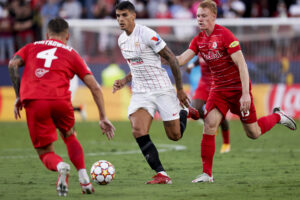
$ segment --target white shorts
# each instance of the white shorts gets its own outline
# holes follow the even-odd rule
[[[159,92],[137,93],[133,93],[131,99],[130,104],[128,110],[128,116],[129,116],[141,108],[145,109],[153,118],[154,116],[157,110],[158,111],[163,121],[169,121],[174,120],[179,118],[179,113],[181,109],[180,103],[177,97],[175,90],[167,90],[169,91]]]

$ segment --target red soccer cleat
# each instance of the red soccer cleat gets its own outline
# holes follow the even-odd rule
[[[188,114],[187,118],[191,118],[195,120],[196,120],[200,119],[200,115],[197,109],[194,108],[190,106],[188,109]]]
[[[160,173],[157,173],[156,175],[152,177],[154,179],[152,180],[147,182],[146,184],[172,184],[172,183],[171,179],[167,176],[164,175]]]

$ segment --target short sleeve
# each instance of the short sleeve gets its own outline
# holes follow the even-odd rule
[[[193,52],[194,50],[195,55],[198,55],[199,51],[197,43],[197,40],[198,36],[197,36],[195,37],[194,37],[189,46],[189,50],[190,48]]]
[[[21,57],[24,63],[26,62],[27,54],[29,48],[30,50],[30,45],[32,44],[28,44],[26,45],[17,51],[14,55],[15,57],[17,55]]]
[[[146,27],[144,33],[144,39],[146,44],[152,48],[155,53],[157,53],[163,49],[166,45],[166,44],[163,39],[159,36],[160,35],[151,29]]]
[[[83,79],[85,75],[89,74],[93,74],[92,73],[90,69],[87,65],[86,63],[79,55],[75,50],[74,53],[73,66],[75,73],[81,78],[79,79]]]
[[[225,47],[227,51],[228,54],[230,55],[238,51],[239,50],[241,50],[240,44],[238,40],[233,34],[232,32],[227,29],[224,29],[223,36]]]

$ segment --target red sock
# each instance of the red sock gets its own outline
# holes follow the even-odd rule
[[[215,151],[215,135],[213,135],[203,134],[203,136],[201,144],[201,153],[203,168],[203,172],[209,175],[210,176],[212,176],[212,172],[213,158]]]
[[[279,114],[275,113],[271,114],[270,115],[259,118],[257,122],[259,126],[261,129],[261,134],[263,134],[267,132],[268,131],[279,122],[281,117],[280,116]]]
[[[230,144],[230,136],[229,138],[230,134],[229,130],[222,130],[223,143],[226,144]]]
[[[84,154],[83,150],[81,145],[74,134],[72,134],[72,135],[66,138],[62,137],[67,147],[69,157],[71,161],[78,171],[80,169],[85,169]]]
[[[39,156],[44,165],[50,170],[55,171],[57,171],[57,165],[58,163],[63,161],[62,158],[53,152],[49,152],[45,153]]]

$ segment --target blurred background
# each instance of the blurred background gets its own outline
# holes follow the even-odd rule
[[[108,117],[112,120],[127,120],[127,109],[130,98],[130,87],[126,88],[115,94],[111,93],[111,86],[114,80],[122,77],[130,71],[117,45],[117,39],[121,32],[115,19],[115,4],[119,2],[115,0],[0,0],[0,121],[13,121],[13,106],[15,98],[14,92],[10,81],[7,67],[8,61],[16,51],[26,44],[38,40],[45,39],[46,25],[51,18],[58,16],[67,19],[70,25],[71,37],[68,44],[76,49],[85,60],[93,72],[95,77],[103,87]],[[262,116],[271,112],[273,107],[280,106],[294,117],[300,119],[300,0],[216,0],[218,7],[218,16],[217,23],[230,29],[241,42],[242,50],[246,59],[251,80],[253,85],[252,90],[258,116]],[[148,26],[157,31],[177,56],[187,49],[191,40],[199,31],[195,17],[200,1],[190,0],[132,0],[136,8],[137,16],[137,23]],[[85,110],[85,118],[76,113],[77,119],[97,120],[97,115],[90,92],[79,81],[79,86],[74,95],[73,105],[78,105]],[[192,89],[201,75],[198,69],[188,75],[182,67],[183,79],[186,91],[192,95]],[[170,74],[171,72],[168,66],[164,66]],[[229,112],[229,118],[236,119]],[[22,113],[23,120],[26,118]]]

